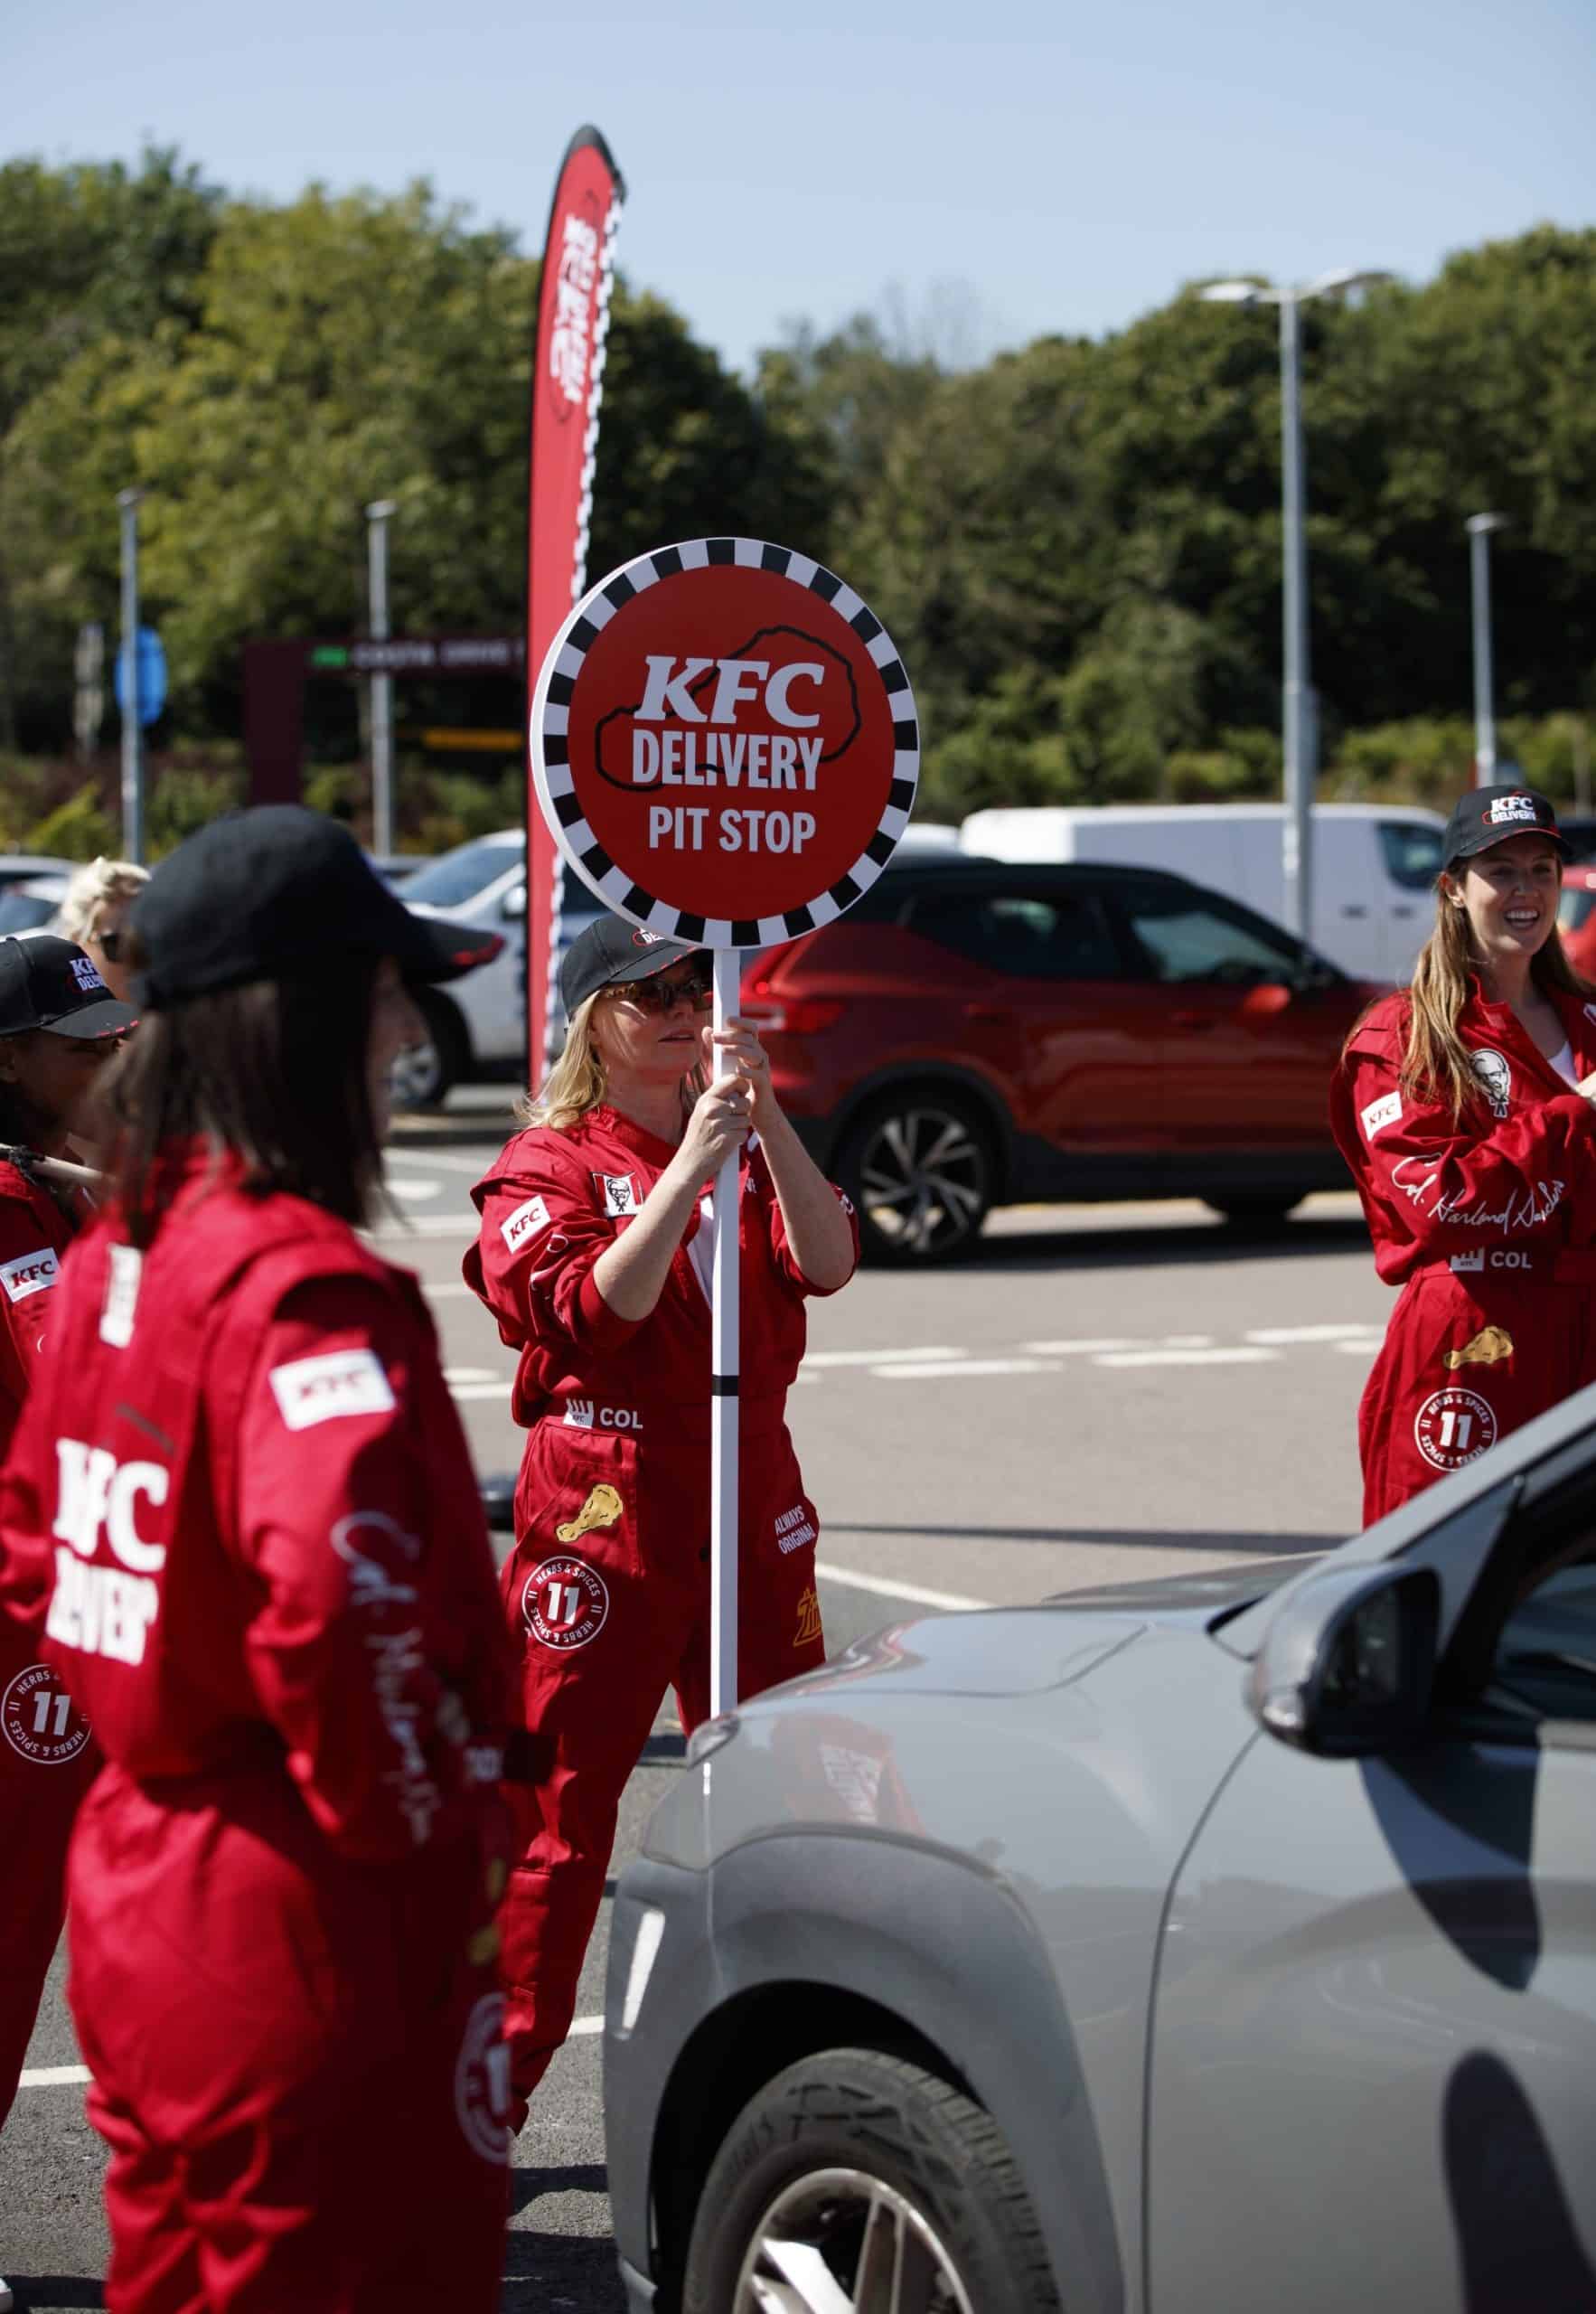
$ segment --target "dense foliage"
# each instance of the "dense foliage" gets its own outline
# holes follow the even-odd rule
[[[0,744],[64,757],[70,735],[72,639],[83,619],[116,620],[118,488],[142,488],[143,587],[172,665],[171,707],[155,738],[196,750],[239,734],[240,644],[252,635],[359,632],[364,605],[365,502],[393,497],[391,597],[401,626],[494,630],[520,626],[526,380],[537,267],[505,230],[475,228],[421,184],[399,196],[305,194],[284,207],[230,197],[170,153],[149,152],[141,166],[0,167]],[[662,539],[728,529],[782,538],[840,566],[888,622],[914,674],[925,714],[930,806],[949,816],[985,801],[1261,793],[1279,780],[1279,375],[1273,310],[1204,304],[1192,289],[1101,343],[1053,339],[962,369],[894,344],[870,320],[766,352],[751,384],[729,374],[661,299],[621,287],[615,307],[590,568],[596,573]],[[1494,546],[1498,704],[1526,770],[1566,789],[1596,686],[1596,235],[1547,228],[1451,258],[1435,280],[1304,310],[1313,651],[1324,764],[1340,786],[1441,792],[1465,777],[1471,747],[1467,513],[1488,506],[1510,518]],[[171,758],[174,828],[203,804],[182,754]],[[14,837],[32,791],[19,772],[5,780]],[[463,792],[437,825],[477,818]],[[323,753],[356,755],[351,724]]]

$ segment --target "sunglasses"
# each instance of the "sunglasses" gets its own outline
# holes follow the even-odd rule
[[[684,999],[696,1010],[705,1009],[712,1002],[713,981],[711,973],[699,969],[670,979],[662,975],[640,982],[616,983],[605,990],[606,998],[626,1002],[646,1015],[662,1015]]]
[[[118,928],[111,928],[96,936],[102,953],[108,960],[115,964],[120,960],[126,936],[125,930]]]

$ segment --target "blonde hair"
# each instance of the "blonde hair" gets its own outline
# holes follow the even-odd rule
[[[57,911],[55,927],[60,936],[79,944],[86,937],[94,936],[99,918],[109,902],[131,899],[148,880],[149,870],[133,862],[98,857],[72,873]]]
[[[516,1105],[514,1113],[521,1123],[565,1133],[592,1109],[608,1100],[608,1073],[591,1029],[594,1009],[610,991],[601,989],[582,1002],[568,1021],[563,1049],[536,1095],[526,1093]],[[700,1061],[684,1073],[680,1090],[684,1120],[709,1081],[708,1070]]]
[[[1468,914],[1447,897],[1446,880],[1466,862],[1452,862],[1437,881],[1437,921],[1416,962],[1409,992],[1411,1008],[1399,1082],[1402,1091],[1420,1099],[1445,1098],[1456,1123],[1468,1103],[1481,1098],[1480,1083],[1474,1070],[1472,1050],[1457,1030],[1477,968],[1470,945]],[[1591,998],[1596,988],[1575,973],[1567,960],[1555,923],[1546,942],[1531,961],[1529,976],[1539,990]]]
[[[607,1073],[591,1032],[592,1012],[603,992],[597,992],[583,1000],[568,1021],[563,1049],[535,1096],[530,1090],[517,1104],[515,1113],[521,1123],[564,1132],[608,1096]]]

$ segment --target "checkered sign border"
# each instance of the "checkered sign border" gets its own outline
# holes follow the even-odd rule
[[[530,744],[536,784],[560,850],[577,874],[615,912],[643,929],[710,948],[753,948],[789,940],[836,919],[873,884],[892,855],[912,811],[919,777],[919,729],[912,687],[891,638],[860,597],[833,572],[798,552],[759,541],[726,537],[681,542],[638,557],[601,581],[574,610],[556,637],[540,674],[530,717]],[[843,875],[806,904],[775,916],[749,918],[709,917],[676,908],[645,890],[612,861],[587,822],[571,775],[567,747],[569,701],[589,649],[610,619],[640,591],[661,579],[714,565],[767,570],[801,584],[830,605],[863,642],[891,703],[895,742],[893,774],[886,809],[863,851]]]

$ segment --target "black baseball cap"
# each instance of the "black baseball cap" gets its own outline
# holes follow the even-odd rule
[[[54,936],[42,935],[24,939],[10,936],[0,940],[0,1037],[38,1030],[81,1039],[119,1036],[137,1023],[136,1011],[114,998],[93,963],[76,944]]]
[[[586,928],[572,943],[559,968],[559,989],[568,1021],[585,1000],[606,986],[651,978],[685,958],[707,956],[707,950],[638,928],[618,917],[607,915]]]
[[[1454,807],[1445,835],[1444,858],[1447,862],[1469,858],[1518,835],[1540,833],[1549,837],[1565,861],[1573,858],[1572,849],[1559,831],[1554,807],[1544,795],[1520,784],[1479,786],[1466,792]]]
[[[140,1001],[152,1008],[256,981],[314,976],[355,956],[392,955],[407,981],[437,982],[452,979],[494,956],[504,945],[500,936],[482,927],[423,917],[410,910],[374,872],[349,828],[304,806],[260,805],[223,815],[188,839],[157,867],[135,900],[129,919],[143,964],[134,981]]]

